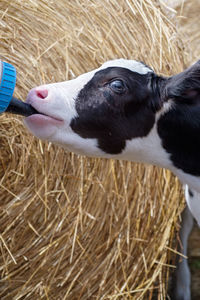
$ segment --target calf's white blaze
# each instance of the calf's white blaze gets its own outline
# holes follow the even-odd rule
[[[120,67],[128,69],[131,71],[138,73],[142,75],[146,74],[150,72],[153,72],[152,69],[148,68],[147,66],[140,62],[133,60],[122,59],[124,58],[120,59],[112,60],[106,62],[98,69],[95,71],[103,69],[110,67]]]

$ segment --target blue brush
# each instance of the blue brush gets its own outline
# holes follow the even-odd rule
[[[30,104],[25,103],[18,99],[13,97],[13,95],[16,83],[16,70],[14,66],[8,63],[0,61],[0,113],[5,112],[27,116],[38,113]]]

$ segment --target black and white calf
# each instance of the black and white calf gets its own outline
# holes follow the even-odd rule
[[[120,59],[106,62],[99,68],[69,81],[36,87],[30,91],[26,101],[42,114],[31,115],[25,119],[25,123],[32,133],[38,137],[59,144],[76,153],[92,156],[121,159],[148,163],[170,169],[173,173],[177,175],[183,183],[189,185],[190,191],[186,185],[186,200],[192,214],[200,225],[200,61],[181,73],[168,78],[157,76],[151,68],[138,61]],[[177,278],[177,285],[174,299],[190,300],[190,276],[187,262],[184,258],[178,267]],[[187,248],[187,240],[192,224],[190,213],[186,213],[188,226],[183,225],[182,236],[184,247]]]

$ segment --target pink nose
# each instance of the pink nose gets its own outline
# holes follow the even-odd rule
[[[36,90],[36,94],[38,98],[44,99],[47,98],[48,94],[48,90],[46,89],[38,89],[40,90]]]

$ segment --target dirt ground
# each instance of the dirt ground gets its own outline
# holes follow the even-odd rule
[[[189,262],[191,273],[191,286],[192,296],[192,300],[199,300],[200,298],[200,229],[196,224],[193,229],[192,233],[189,239],[189,247],[188,252]]]

